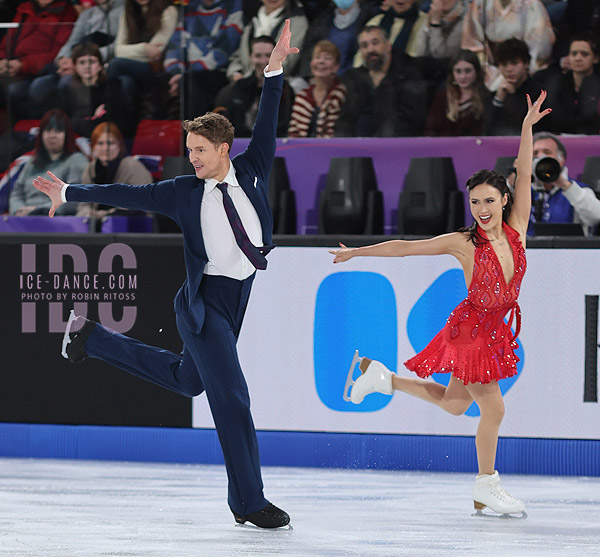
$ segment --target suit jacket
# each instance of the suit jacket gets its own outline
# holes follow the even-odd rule
[[[186,280],[176,295],[174,304],[175,310],[193,332],[199,333],[203,326],[205,313],[204,302],[199,292],[199,288],[208,259],[204,243],[200,219],[200,211],[204,188],[204,181],[193,176],[181,176],[174,179],[138,186],[123,184],[95,185],[70,185],[66,190],[67,201],[94,202],[127,208],[161,213],[173,219],[182,230],[184,243],[184,256],[187,274]],[[257,116],[251,140],[246,150],[232,159],[238,181],[253,205],[260,219],[264,244],[271,244],[273,221],[268,199],[268,182],[276,148],[277,117],[283,81],[283,74],[265,79]]]

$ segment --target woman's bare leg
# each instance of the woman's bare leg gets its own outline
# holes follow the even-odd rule
[[[504,402],[497,380],[486,384],[469,384],[466,388],[479,407],[481,415],[476,435],[476,444],[479,472],[479,474],[493,474],[495,470],[495,463],[499,428],[504,416]]]
[[[424,380],[419,378],[403,377],[395,375],[392,378],[392,386],[394,390],[401,391],[436,405],[453,415],[462,415],[469,407],[473,403],[473,398],[463,383],[452,375],[447,387],[432,380]],[[369,358],[363,357],[359,368],[364,372],[371,361]]]

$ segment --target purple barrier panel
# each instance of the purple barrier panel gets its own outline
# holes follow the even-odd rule
[[[152,233],[154,230],[153,218],[150,216],[107,216],[102,221],[101,233]]]
[[[296,192],[298,223],[298,234],[314,234],[318,232],[318,201],[320,193],[324,186],[331,158],[359,156],[373,158],[379,189],[383,192],[385,219],[385,233],[392,234],[396,232],[396,218],[399,195],[412,157],[452,157],[460,190],[465,191],[465,183],[472,174],[483,168],[494,169],[497,157],[517,155],[519,137],[505,137],[413,138],[376,138],[288,139],[278,138],[276,156],[285,157],[290,179],[290,188]],[[598,136],[561,138],[568,151],[567,164],[571,177],[578,178],[581,174],[586,156],[600,154],[600,140]],[[231,155],[239,154],[248,144],[248,139],[235,139]],[[465,195],[466,224],[472,223],[467,199]]]
[[[89,219],[86,217],[64,216],[56,216],[52,218],[45,216],[2,216],[0,219],[0,232],[25,233],[89,233]]]

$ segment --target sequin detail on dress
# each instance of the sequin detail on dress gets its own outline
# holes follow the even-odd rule
[[[434,373],[452,373],[465,384],[474,383],[485,383],[516,375],[518,358],[514,352],[518,345],[516,339],[520,330],[520,309],[517,302],[521,284],[526,268],[525,251],[515,230],[503,222],[503,226],[512,249],[514,261],[514,276],[507,285],[499,261],[484,231],[479,229],[481,235],[485,240],[481,246],[475,247],[473,274],[467,298],[452,311],[445,326],[421,352],[405,362],[405,366],[423,379]],[[516,329],[514,337],[510,331],[514,320]],[[510,312],[508,325],[503,319]]]

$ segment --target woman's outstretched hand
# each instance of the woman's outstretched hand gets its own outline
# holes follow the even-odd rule
[[[344,262],[352,258],[354,249],[350,248],[347,248],[344,244],[340,243],[341,249],[335,250],[331,250],[328,252],[335,256],[333,263],[337,263]]]
[[[528,112],[523,121],[523,125],[532,126],[538,122],[544,117],[552,112],[552,108],[548,108],[541,110],[542,105],[545,100],[547,96],[547,92],[544,90],[542,90],[537,100],[532,103],[530,96],[528,94],[526,95],[528,107]]]
[[[39,176],[33,180],[34,187],[48,196],[52,202],[52,206],[49,211],[49,217],[53,217],[57,208],[63,204],[61,193],[63,188],[66,184],[52,173],[48,170],[47,174],[52,178],[50,179]]]

